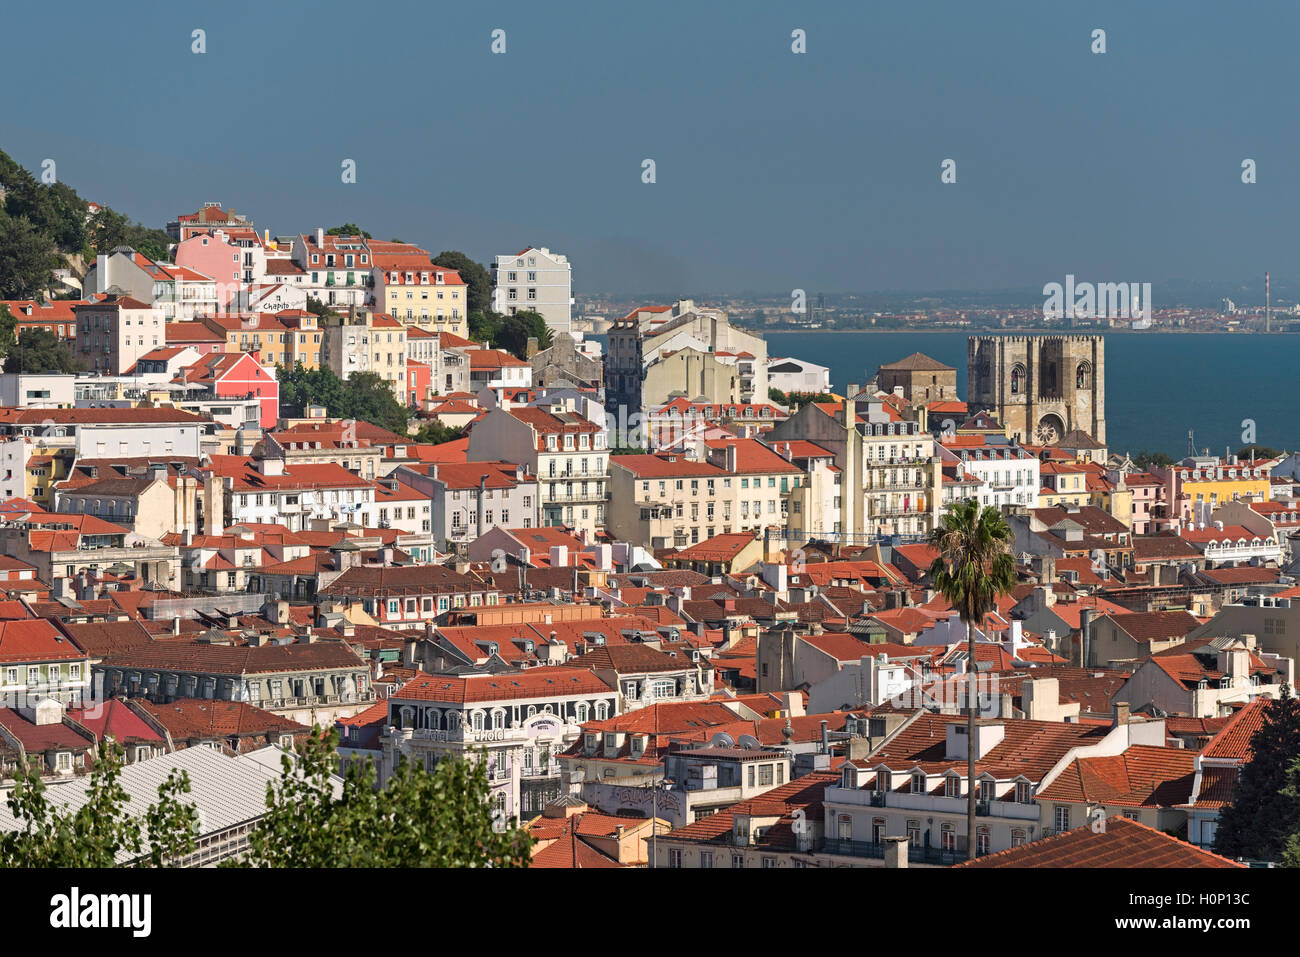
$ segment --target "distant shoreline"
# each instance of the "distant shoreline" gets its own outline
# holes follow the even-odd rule
[[[858,329],[754,328],[741,325],[737,327],[753,333],[818,334],[822,333],[837,334],[957,334],[980,335],[1017,334],[1063,334],[1138,335],[1198,335],[1271,336],[1293,334],[1286,331],[1261,332],[1253,330],[1249,331],[1182,329],[1153,329],[1137,330],[1116,328],[1112,329],[1094,329],[1088,328],[1072,329],[1032,327],[990,329],[986,328],[946,328]]]

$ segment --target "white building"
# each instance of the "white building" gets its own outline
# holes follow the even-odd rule
[[[74,385],[76,376],[71,374],[50,374],[6,373],[0,375],[0,407],[47,408],[69,407],[74,404]]]
[[[589,670],[548,665],[508,674],[419,675],[389,697],[389,718],[382,739],[382,771],[385,781],[401,756],[432,770],[440,759],[450,756],[486,761],[493,809],[504,819],[529,817],[563,794],[559,754],[580,737],[585,721],[609,719],[617,713],[618,692]],[[567,650],[563,642],[547,644],[538,655],[562,661]]]
[[[778,389],[784,393],[820,394],[829,392],[831,384],[829,367],[819,365],[792,357],[775,358],[768,359],[767,374],[769,387]]]
[[[514,255],[497,256],[492,268],[493,282],[492,309],[499,313],[510,315],[522,310],[533,310],[542,315],[552,332],[571,332],[571,308],[574,302],[571,291],[571,266],[566,256],[552,253],[548,248],[529,247]]]
[[[967,446],[952,444],[941,444],[937,452],[945,463],[960,463],[961,469],[980,480],[978,495],[980,504],[998,507],[1021,505],[1033,506],[1037,504],[1040,485],[1040,464],[1037,458],[1024,449],[1014,444]]]
[[[502,461],[518,463],[538,479],[541,523],[547,526],[562,525],[592,534],[605,523],[608,492],[608,431],[598,406],[585,410],[594,420],[558,402],[544,407],[524,407],[507,410],[498,408],[476,423],[470,435],[468,458],[472,461]]]

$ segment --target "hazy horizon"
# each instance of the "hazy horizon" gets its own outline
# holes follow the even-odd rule
[[[580,3],[544,10],[522,3],[444,9],[403,1],[374,12],[327,0],[309,9],[238,1],[210,9],[73,4],[77,28],[60,33],[60,57],[113,75],[88,86],[84,71],[52,68],[47,43],[11,43],[9,73],[40,80],[7,91],[0,109],[0,146],[30,170],[53,157],[62,182],[153,227],[216,200],[280,235],[355,221],[379,238],[403,238],[432,250],[461,249],[480,262],[534,243],[569,255],[578,294],[643,295],[625,290],[709,290],[714,297],[761,289],[822,293],[1035,290],[1070,273],[1091,281],[1173,283],[1272,273],[1279,292],[1290,216],[1300,197],[1300,129],[1288,121],[1300,7],[1264,3],[1245,11],[1212,3],[1049,5],[1018,3],[799,8],[760,2],[736,9],[667,2],[644,9]],[[49,12],[29,5],[5,11],[8,35],[36,39],[49,31]],[[956,160],[956,183],[940,183],[941,163]],[[491,53],[494,29],[506,30],[506,53]],[[645,158],[656,160],[656,183],[640,181]],[[345,159],[357,162],[356,183],[340,182]],[[1242,183],[1243,160],[1257,163],[1257,183]],[[791,52],[794,29],[806,30],[806,53]],[[1092,53],[1094,29],[1106,30],[1106,53]],[[192,53],[193,30],[203,29],[206,53]]]

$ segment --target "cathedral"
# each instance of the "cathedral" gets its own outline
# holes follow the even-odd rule
[[[1052,445],[1073,430],[1082,430],[1104,446],[1105,442],[1104,371],[1104,338],[1099,335],[993,335],[968,337],[967,398],[970,414],[989,409],[1005,428],[1008,435],[1025,444]]]

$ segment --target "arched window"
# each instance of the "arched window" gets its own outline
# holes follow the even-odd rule
[[[1088,389],[1092,387],[1092,368],[1089,362],[1085,361],[1079,364],[1076,370],[1076,388],[1081,389]]]
[[[475,711],[472,715],[472,731],[479,732],[483,731],[484,716],[482,711]]]
[[[599,701],[596,705],[596,721],[605,720],[607,717],[607,703],[604,701]]]
[[[537,712],[537,708],[533,705],[529,705],[526,712],[526,716],[530,718],[535,716]]]
[[[457,711],[449,711],[447,714],[447,730],[455,730],[459,728],[461,724],[461,714]]]
[[[1018,364],[1012,368],[1011,377],[1011,394],[1015,395],[1023,392],[1024,388],[1025,370],[1022,365]]]
[[[499,710],[495,710],[492,714],[492,728],[495,730],[499,730],[504,728],[505,715],[503,711]]]
[[[585,703],[578,703],[576,707],[576,719],[579,724],[587,723],[588,718],[588,705]]]

